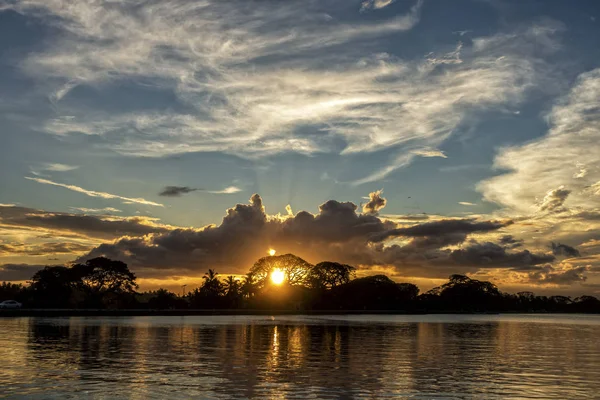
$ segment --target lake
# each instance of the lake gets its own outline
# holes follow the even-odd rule
[[[203,398],[313,398],[510,399],[567,399],[600,398],[600,316],[570,315],[365,315],[361,316],[247,316],[0,318],[0,398],[176,399]]]

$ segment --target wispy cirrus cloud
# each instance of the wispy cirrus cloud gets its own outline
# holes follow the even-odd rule
[[[230,186],[220,190],[210,191],[206,191],[209,193],[214,194],[232,194],[237,193],[242,191],[242,189],[236,186]]]
[[[97,214],[102,213],[119,213],[123,211],[112,207],[98,208],[73,207],[68,207],[71,209],[75,211],[79,211],[85,213]]]
[[[396,0],[366,0],[362,2],[361,10],[377,9],[381,9],[386,7],[393,3]]]
[[[580,75],[574,86],[552,109],[547,117],[552,127],[545,136],[524,145],[502,148],[495,160],[495,167],[510,171],[480,183],[479,189],[487,200],[500,204],[513,212],[528,214],[537,209],[543,212],[565,212],[569,208],[581,211],[594,211],[598,206],[598,194],[592,189],[600,180],[600,110],[597,105],[600,94],[600,68]]]
[[[79,166],[70,165],[58,163],[47,163],[43,165],[43,169],[47,171],[60,172],[64,172],[74,170],[79,168]]]
[[[544,64],[538,54],[557,48],[553,35],[559,28],[550,20],[514,33],[472,39],[472,44],[458,44],[453,50],[437,49],[414,60],[401,59],[377,49],[369,40],[400,34],[417,26],[421,13],[421,0],[397,17],[378,16],[377,22],[361,18],[349,24],[327,15],[327,7],[348,4],[341,2],[281,2],[165,1],[133,7],[127,2],[79,2],[66,8],[61,1],[28,0],[10,6],[26,15],[33,15],[63,32],[43,52],[33,53],[21,64],[30,75],[55,84],[51,97],[62,103],[79,84],[105,88],[124,82],[152,82],[155,87],[175,94],[188,111],[123,109],[119,114],[96,108],[89,110],[63,104],[68,112],[42,124],[45,131],[63,136],[75,132],[104,137],[102,145],[124,154],[156,157],[187,152],[218,151],[245,157],[260,157],[289,152],[312,154],[319,152],[341,154],[371,153],[392,149],[394,153],[353,183],[358,184],[379,180],[412,162],[415,156],[446,156],[436,149],[463,124],[474,123],[478,111],[508,107],[523,100],[527,90],[535,86]],[[369,3],[375,8],[387,6],[391,1],[377,0]]]
[[[80,166],[58,163],[44,163],[38,166],[30,168],[30,173],[36,176],[48,176],[45,172],[66,172],[78,169]]]
[[[75,185],[71,185],[55,182],[47,179],[31,177],[26,177],[24,178],[38,183],[60,187],[73,191],[84,194],[91,197],[98,197],[106,199],[116,199],[121,200],[127,203],[133,203],[161,207],[165,206],[162,204],[143,199],[144,198],[133,198],[125,197],[105,192],[101,192],[90,190],[85,189],[81,187]]]
[[[446,154],[442,151],[435,149],[417,149],[412,151],[413,154],[423,157],[425,157],[429,158],[434,157],[447,158]]]

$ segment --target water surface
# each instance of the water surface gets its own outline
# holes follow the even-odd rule
[[[201,398],[343,398],[528,399],[565,399],[600,398],[600,316],[564,315],[447,315],[385,316],[255,316],[8,318],[0,318],[0,398],[176,399]]]

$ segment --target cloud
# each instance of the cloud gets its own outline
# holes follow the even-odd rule
[[[380,216],[385,219],[390,220],[397,222],[407,222],[422,221],[430,219],[430,216],[424,213],[420,214],[411,214],[401,215],[387,214]]]
[[[78,211],[85,213],[97,214],[98,213],[119,213],[123,211],[121,210],[111,207],[101,208],[95,208],[75,207],[68,207],[73,210]]]
[[[46,163],[48,164],[44,164],[43,169],[47,171],[60,172],[62,172],[74,170],[79,168],[79,166],[68,165],[64,164],[56,163]]]
[[[420,149],[416,150],[413,150],[412,153],[419,156],[428,158],[437,157],[443,158],[447,158],[446,154],[443,152],[439,150],[433,149]]]
[[[562,186],[557,189],[552,190],[547,193],[542,200],[539,206],[540,211],[546,211],[551,212],[556,211],[560,211],[564,210],[563,205],[567,198],[571,193],[571,191],[566,189]]]
[[[30,177],[25,177],[25,179],[31,180],[39,183],[61,187],[70,190],[80,193],[84,194],[91,197],[98,197],[106,199],[117,199],[121,200],[125,202],[125,204],[133,203],[161,207],[165,206],[162,204],[146,200],[142,198],[130,198],[112,194],[108,193],[89,190],[84,189],[78,186],[59,183],[51,181],[46,179]]]
[[[332,153],[345,155],[392,150],[392,156],[354,183],[359,184],[384,178],[397,169],[410,164],[416,155],[444,157],[437,147],[463,126],[476,124],[478,113],[520,104],[530,90],[543,81],[548,68],[542,57],[559,47],[555,39],[558,24],[548,20],[513,32],[478,38],[452,48],[434,48],[432,54],[410,60],[383,53],[387,48],[377,46],[372,39],[386,38],[410,30],[419,23],[422,1],[417,1],[406,13],[394,16],[376,13],[347,22],[322,16],[332,9],[338,9],[345,1],[297,3],[289,2],[181,1],[137,5],[134,13],[126,2],[97,3],[81,2],[68,8],[58,1],[33,0],[6,5],[26,16],[34,16],[60,33],[49,40],[43,51],[31,52],[21,64],[25,73],[52,87],[50,95],[65,113],[48,120],[35,128],[64,137],[75,133],[98,136],[102,146],[127,155],[156,157],[191,152],[223,152],[250,159],[291,152],[303,154]],[[109,91],[125,81],[131,84],[151,82],[155,88],[175,95],[182,109],[151,111],[125,107],[120,113],[99,107],[87,108],[77,101],[76,86],[92,86]],[[368,3],[373,9],[388,5],[390,0],[374,0]]]
[[[220,190],[208,190],[196,188],[192,188],[185,186],[167,186],[158,194],[161,196],[174,197],[178,197],[184,194],[190,193],[196,191],[198,191],[213,194],[234,194],[242,191],[242,189],[236,186],[229,186],[224,189]]]
[[[195,188],[191,188],[186,186],[167,186],[163,188],[163,189],[159,194],[159,196],[176,197],[199,190],[199,189]]]
[[[30,279],[37,271],[45,267],[41,265],[15,264],[4,264],[0,266],[0,281],[26,281]]]
[[[556,256],[563,256],[571,258],[574,257],[580,257],[580,252],[575,248],[574,247],[559,243],[556,243],[552,242],[551,245],[552,253]]]
[[[596,209],[599,199],[590,188],[595,183],[600,181],[600,160],[596,155],[600,150],[600,111],[597,100],[600,96],[600,69],[596,69],[580,75],[569,92],[558,101],[547,116],[550,128],[546,135],[523,145],[504,148],[497,155],[494,164],[496,168],[510,171],[482,182],[479,187],[485,199],[499,204],[505,208],[507,212],[529,214],[533,205],[537,204],[542,212],[564,212],[564,203],[568,196],[569,208],[581,211],[590,211]],[[580,174],[584,165],[586,173]]]
[[[486,164],[463,164],[465,165],[448,166],[439,168],[439,171],[444,172],[455,172],[467,170],[482,169],[488,169],[490,166]]]
[[[136,238],[123,238],[112,244],[102,244],[88,254],[85,258],[100,255],[126,260],[135,265],[146,274],[151,274],[166,270],[199,273],[205,268],[216,265],[227,266],[230,273],[245,272],[251,262],[263,255],[267,248],[273,247],[279,252],[296,252],[302,255],[309,251],[313,257],[326,254],[329,250],[342,247],[349,243],[358,242],[367,247],[368,235],[391,228],[393,224],[387,223],[374,216],[356,214],[357,206],[353,203],[330,200],[319,207],[319,213],[315,215],[302,210],[293,216],[267,216],[260,196],[253,195],[249,204],[238,204],[228,210],[220,225],[216,226],[212,225],[199,229],[176,229],[160,234],[154,234]]]
[[[366,0],[362,2],[361,11],[372,9],[381,9],[386,7],[394,2],[396,0]]]
[[[575,283],[579,283],[587,281],[587,276],[583,275],[589,269],[584,266],[574,267],[566,269],[556,269],[550,265],[546,265],[528,273],[527,278],[528,282],[539,284],[568,285]]]
[[[132,236],[138,236],[158,232],[166,232],[172,228],[168,226],[157,224],[154,220],[144,217],[112,217],[50,212],[21,207],[0,208],[0,227],[50,230],[55,236],[61,234],[58,232],[69,232],[92,237],[108,239],[112,239],[127,235]]]
[[[380,210],[384,208],[387,202],[386,198],[382,198],[383,190],[378,190],[369,194],[369,201],[363,205],[362,209],[363,213],[368,214],[377,214]]]
[[[457,264],[476,266],[480,268],[493,268],[501,266],[515,268],[543,264],[554,261],[554,256],[550,254],[538,254],[525,250],[514,252],[507,251],[507,248],[494,243],[489,242],[479,243],[475,242],[464,248],[452,251],[449,258]]]
[[[454,248],[469,240],[472,236],[487,235],[510,226],[510,221],[484,221],[472,219],[460,219],[425,222],[421,220],[406,220],[401,224],[370,214],[359,214],[357,205],[350,202],[327,201],[320,206],[317,214],[301,211],[284,216],[267,214],[261,197],[253,194],[249,204],[238,204],[228,210],[221,223],[198,229],[188,228],[176,228],[139,237],[123,237],[112,243],[101,244],[80,259],[103,256],[126,261],[142,277],[201,276],[207,268],[218,266],[221,273],[245,273],[253,261],[263,256],[266,249],[273,248],[279,253],[294,253],[312,262],[333,259],[367,269],[376,266],[395,269],[404,276],[444,278],[450,273],[474,272],[482,268],[510,268],[536,265],[554,260],[554,255],[532,252],[528,250],[510,251],[510,246],[501,246],[490,243],[479,244],[471,241],[465,248]]]
[[[238,187],[234,186],[229,186],[222,190],[212,191],[207,191],[207,193],[216,194],[232,194],[237,193],[242,191],[242,189]]]
[[[580,169],[578,171],[574,173],[573,177],[576,178],[583,178],[587,175],[588,171],[585,165],[580,163],[576,163],[576,167]]]
[[[0,244],[0,256],[15,255],[23,255],[36,256],[51,255],[63,253],[69,254],[85,252],[90,250],[92,246],[75,243],[46,243],[33,245],[21,243],[15,243],[11,244]]]
[[[523,240],[514,238],[512,235],[504,235],[498,239],[499,244],[504,247],[509,248],[515,248],[523,246]]]
[[[286,205],[285,209],[288,216],[292,216],[294,215],[291,205],[287,204],[289,205]]]
[[[469,202],[461,201],[462,202],[458,202],[458,204],[468,206],[476,206],[477,204]]]
[[[441,236],[459,234],[468,234],[478,232],[487,232],[497,230],[512,224],[512,221],[478,221],[471,219],[462,219],[460,220],[452,219],[424,223],[405,228],[398,228],[386,231],[380,234],[371,237],[371,240],[377,242],[396,236],[416,237]]]

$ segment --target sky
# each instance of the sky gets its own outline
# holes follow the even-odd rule
[[[454,272],[492,281],[504,290],[573,295],[600,295],[600,49],[600,5],[597,1],[413,0],[227,0],[80,0],[0,0],[0,280],[24,281],[45,265],[67,265],[101,255],[125,261],[137,275],[142,288],[194,286],[209,267],[224,275],[246,273],[253,262],[272,248],[279,254],[291,252],[311,262],[333,260],[355,265],[360,276],[384,273],[396,281],[417,283],[423,290],[438,285]]]

